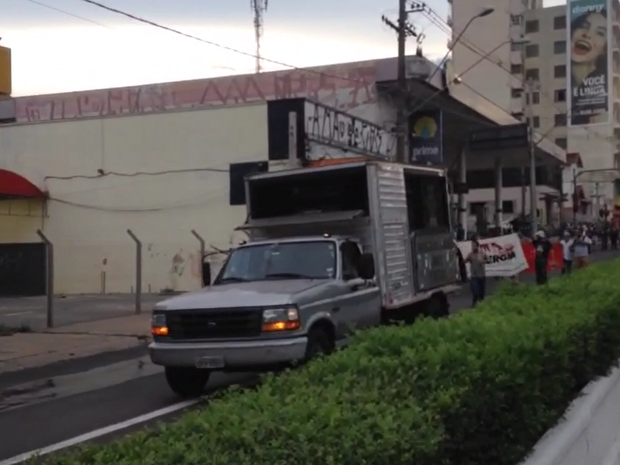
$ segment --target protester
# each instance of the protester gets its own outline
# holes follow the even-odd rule
[[[575,269],[579,269],[583,268],[587,266],[589,261],[589,256],[591,252],[591,247],[593,242],[591,238],[587,235],[587,229],[584,225],[580,235],[575,239],[574,250],[574,261]]]
[[[486,264],[486,254],[481,249],[477,238],[472,239],[472,250],[466,258],[465,262],[470,264],[470,286],[472,297],[472,307],[485,298],[486,290],[486,272],[485,268]]]
[[[614,250],[618,250],[618,245],[619,231],[617,227],[613,225],[610,231],[610,237],[611,249]]]
[[[563,254],[563,261],[562,274],[570,274],[572,270],[573,256],[575,241],[570,231],[566,229],[563,234],[563,238],[560,242],[562,246]]]
[[[542,285],[548,283],[548,275],[547,270],[549,255],[551,251],[552,247],[551,243],[546,236],[545,231],[538,231],[535,236],[532,242],[535,252],[535,267],[536,281],[537,285]]]

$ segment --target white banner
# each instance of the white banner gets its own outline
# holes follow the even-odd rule
[[[520,239],[517,233],[502,236],[480,240],[480,248],[487,255],[486,268],[486,277],[509,277],[514,276],[528,269],[528,264],[523,251]],[[457,242],[464,259],[471,253],[472,247],[471,241]],[[468,277],[470,274],[470,269],[468,264],[467,267]]]

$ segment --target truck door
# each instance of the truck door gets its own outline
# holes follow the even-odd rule
[[[342,279],[337,285],[341,287],[339,295],[334,304],[333,316],[339,337],[346,337],[351,328],[362,329],[378,325],[380,321],[381,309],[381,299],[379,290],[376,284],[367,282],[358,277],[357,266],[361,252],[358,244],[352,241],[346,241],[341,244],[340,249]]]

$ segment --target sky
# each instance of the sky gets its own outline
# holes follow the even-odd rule
[[[0,18],[0,44],[11,48],[13,59],[13,96],[19,96],[104,88],[210,77],[254,72],[254,58],[138,22],[78,0],[2,0],[3,8]],[[262,62],[265,70],[282,69],[287,65],[300,67],[394,56],[396,52],[396,34],[381,22],[382,15],[394,20],[397,13],[397,0],[269,0],[261,55],[280,63]],[[253,18],[249,0],[98,0],[104,4],[214,43],[220,44],[253,55],[255,50]],[[423,48],[426,57],[440,61],[446,51],[448,33],[440,21],[433,22],[426,15],[416,14],[411,17],[416,30],[424,35]],[[447,0],[430,5],[440,18],[446,18],[448,11]],[[414,53],[416,43],[410,39],[408,52]],[[561,4],[563,0],[548,0],[546,6]]]

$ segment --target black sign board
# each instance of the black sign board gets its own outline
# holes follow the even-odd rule
[[[388,160],[392,158],[395,146],[395,135],[381,126],[325,105],[307,100],[304,104],[305,126],[306,140],[330,147],[375,158]]]
[[[470,132],[469,148],[474,151],[481,150],[491,150],[527,147],[529,139],[527,124],[523,123],[516,124],[481,130]]]

